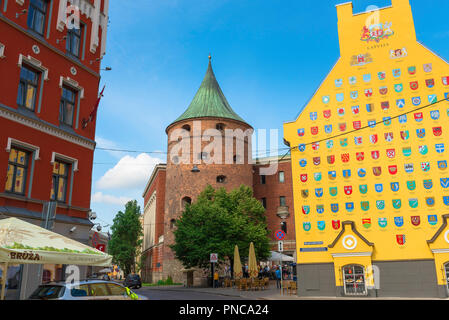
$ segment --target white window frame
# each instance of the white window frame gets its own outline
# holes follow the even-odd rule
[[[57,159],[68,162],[73,166],[73,171],[76,172],[79,170],[78,165],[78,159],[61,154],[56,152],[52,152],[51,165],[54,165],[55,160]]]
[[[342,267],[343,284],[344,290],[344,294],[348,296],[365,296],[368,294],[367,290],[366,271],[365,267],[363,265],[355,264],[349,264]],[[352,268],[357,267],[361,267],[363,270],[364,290],[364,292],[362,293],[349,293],[347,292],[345,274],[345,269],[346,267],[350,267]],[[355,280],[355,275],[353,275],[354,277],[354,282]]]
[[[50,80],[49,79],[48,77],[49,69],[43,66],[41,61],[38,60],[31,56],[30,55],[26,56],[22,54],[19,54],[19,58],[18,65],[21,69],[23,62],[33,67],[39,71],[42,72],[43,79],[46,81]]]
[[[6,150],[9,154],[12,146],[22,147],[26,149],[33,150],[34,150],[34,160],[40,160],[39,156],[40,148],[40,147],[21,141],[10,137],[8,137],[7,145]]]
[[[278,179],[279,183],[285,183],[285,172],[283,171],[279,171]],[[282,181],[281,178],[281,172],[282,174]]]
[[[75,103],[75,108],[73,118],[73,123],[72,125],[74,129],[78,129],[79,123],[79,119],[80,109],[81,99],[84,99],[84,88],[80,86],[78,82],[74,80],[69,77],[66,77],[60,76],[59,86],[61,89],[65,86],[72,89],[76,91],[77,95]],[[61,90],[61,94],[62,96],[62,92]]]
[[[29,150],[30,154],[30,158],[29,165],[27,175],[29,175],[28,186],[28,190],[25,190],[25,197],[31,198],[34,174],[35,161],[40,160],[39,155],[40,151],[40,147],[22,141],[9,137],[8,138],[7,143],[6,152],[10,153],[13,146],[24,149]]]
[[[5,49],[5,45],[1,43],[0,44],[0,59],[6,58],[5,57],[4,53]]]
[[[62,77],[61,75],[59,83],[59,88],[60,86],[61,90],[64,85],[69,87],[75,90],[79,95],[80,99],[83,99],[84,97],[84,88],[80,86],[78,82],[74,80],[69,77]]]

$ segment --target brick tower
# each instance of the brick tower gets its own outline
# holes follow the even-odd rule
[[[253,128],[234,112],[227,101],[215,77],[209,55],[209,65],[203,81],[193,100],[185,112],[166,128],[168,137],[164,226],[164,248],[163,263],[164,277],[171,276],[176,283],[185,281],[189,285],[203,285],[204,278],[199,270],[185,270],[181,263],[174,257],[174,253],[169,247],[174,241],[174,222],[181,214],[186,203],[192,203],[208,184],[215,188],[223,187],[228,191],[237,188],[242,184],[252,187],[253,183],[253,176],[251,160],[251,136]]]

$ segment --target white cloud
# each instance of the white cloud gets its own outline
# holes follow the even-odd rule
[[[97,146],[95,147],[99,148],[116,149],[120,149],[120,147],[113,141],[97,136],[95,140],[96,140]],[[116,158],[120,158],[123,154],[123,152],[114,151],[108,150],[102,150],[100,151],[104,151]]]
[[[129,201],[133,200],[133,199],[126,197],[118,197],[110,195],[104,194],[101,192],[97,192],[92,195],[91,201],[94,203],[100,203],[118,205],[124,205]]]
[[[152,157],[147,154],[143,153],[135,157],[127,155],[121,158],[117,164],[113,168],[108,170],[96,183],[97,188],[102,189],[138,189],[143,190],[156,164],[161,163],[161,159]]]

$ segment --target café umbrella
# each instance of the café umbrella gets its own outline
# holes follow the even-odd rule
[[[7,218],[0,220],[0,262],[4,267],[3,275],[7,275],[8,264],[62,264],[71,265],[110,266],[112,261],[112,256],[76,241],[35,225],[16,218]],[[4,291],[7,277],[3,276],[2,283],[1,301],[4,299]]]
[[[242,270],[242,266],[239,253],[238,247],[239,246],[235,245],[234,254],[234,266],[233,264],[234,272],[234,278],[241,278],[243,274]]]
[[[248,269],[249,275],[252,279],[253,278],[257,277],[258,273],[257,263],[254,246],[253,242],[251,242],[250,245],[249,249],[248,264]]]

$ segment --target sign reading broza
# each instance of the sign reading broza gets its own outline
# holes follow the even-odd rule
[[[218,254],[216,253],[211,253],[210,256],[210,262],[213,263],[217,263],[218,261]]]

